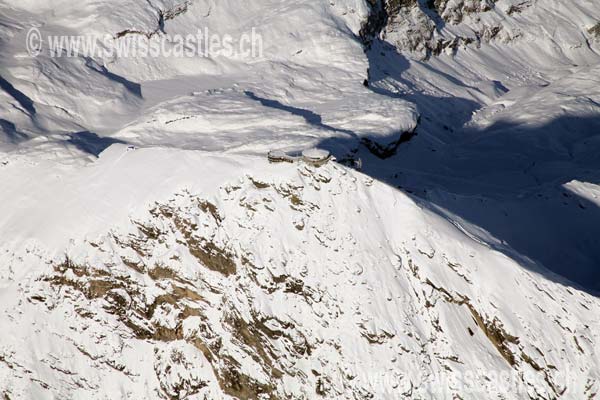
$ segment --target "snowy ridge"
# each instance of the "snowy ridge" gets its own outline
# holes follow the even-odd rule
[[[512,250],[538,261],[548,268],[597,292],[600,284],[597,266],[600,258],[597,226],[600,220],[593,198],[594,189],[598,184],[600,164],[596,154],[600,124],[600,94],[598,90],[598,42],[590,36],[589,29],[598,18],[598,8],[591,2],[574,2],[570,11],[560,2],[533,2],[521,12],[507,16],[502,14],[512,2],[497,1],[491,10],[467,14],[461,22],[447,23],[448,30],[461,27],[470,32],[469,24],[500,15],[500,25],[509,27],[516,23],[524,35],[517,40],[506,42],[491,40],[434,55],[424,62],[422,55],[409,51],[384,32],[397,26],[390,13],[389,26],[383,28],[383,41],[374,41],[368,54],[370,65],[371,87],[376,92],[409,100],[416,104],[421,117],[417,130],[418,138],[400,149],[399,154],[388,163],[368,167],[368,173],[395,186],[405,188],[432,203],[442,214],[465,221],[470,233],[503,248],[510,254]],[[402,2],[398,18],[421,3]],[[571,182],[584,182],[589,184],[574,192]]]
[[[2,297],[6,338],[2,345],[3,380],[10,398],[49,398],[62,392],[76,398],[132,397],[211,398],[268,398],[321,396],[351,398],[421,397],[431,393],[441,398],[455,394],[472,399],[497,395],[494,385],[455,388],[439,382],[440,376],[484,370],[503,371],[518,381],[508,383],[510,399],[524,396],[582,398],[597,390],[598,303],[595,298],[529,270],[468,236],[440,217],[422,209],[406,196],[370,178],[333,164],[317,169],[305,165],[269,164],[263,159],[214,159],[227,181],[215,189],[210,183],[177,191],[167,200],[160,200],[135,213],[129,222],[105,228],[105,233],[70,242],[63,253],[52,256],[42,241],[18,247],[28,253],[3,252],[4,282],[9,284],[23,265],[31,270],[18,284],[5,287]],[[156,151],[114,149],[99,162],[121,170],[155,163]],[[190,153],[184,160],[172,163],[202,173],[207,157]],[[75,226],[85,214],[71,212],[68,217]],[[134,180],[148,175],[141,169],[129,177]],[[152,175],[161,176],[159,163]]]
[[[600,120],[598,5],[591,1],[420,1],[208,0],[46,1],[27,0],[0,4],[0,112],[0,324],[0,397],[8,399],[313,399],[428,399],[594,399],[600,391],[600,272],[600,162],[598,155]],[[265,45],[262,57],[152,58],[53,58],[46,52],[33,59],[25,54],[25,35],[33,25],[45,34],[111,34],[117,39],[193,33],[201,26],[213,33],[237,35],[258,27]],[[304,163],[268,163],[267,154],[296,153],[314,147],[328,151],[338,159],[317,167]]]

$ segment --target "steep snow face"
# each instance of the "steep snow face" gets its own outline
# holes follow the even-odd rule
[[[7,398],[127,398],[214,399],[339,398],[358,399],[419,398],[593,398],[600,389],[599,341],[600,239],[598,133],[600,129],[598,6],[590,1],[385,1],[141,1],[24,1],[0,6],[0,164],[0,327],[0,395]],[[194,33],[200,27],[219,35],[237,35],[257,29],[265,46],[260,57],[152,58],[51,58],[47,51],[32,59],[25,54],[25,36],[32,25],[44,34],[109,35],[116,40]],[[312,147],[330,150],[338,159],[318,168],[301,163],[267,163],[267,150],[296,151]],[[341,165],[362,165],[364,175]]]
[[[380,40],[373,40],[368,54],[372,89],[378,93],[404,98],[416,103],[421,116],[418,139],[400,148],[398,155],[384,163],[364,162],[366,172],[393,185],[405,188],[436,205],[441,213],[470,222],[471,233],[493,241],[501,248],[508,247],[585,286],[592,292],[600,290],[599,213],[592,194],[585,191],[598,184],[600,164],[597,155],[598,134],[600,127],[600,94],[598,90],[599,43],[592,28],[600,18],[598,4],[585,1],[566,3],[550,1],[520,2],[496,1],[490,10],[472,10],[468,2],[388,2],[386,12]],[[484,26],[495,26],[498,33],[495,38],[485,38],[481,31]],[[462,19],[451,18],[448,9],[452,3],[453,10],[463,9]],[[426,26],[436,26],[431,37],[418,31]],[[573,193],[570,182],[585,184]]]
[[[11,218],[3,220],[0,231],[10,233],[16,219],[24,227],[59,225],[50,230],[34,229],[26,242],[2,240],[2,282],[0,318],[4,332],[0,352],[1,393],[9,398],[315,398],[374,398],[419,397],[481,399],[503,395],[509,398],[585,398],[599,389],[597,344],[600,327],[598,301],[530,263],[519,264],[465,233],[464,228],[422,208],[406,195],[372,178],[332,163],[318,169],[304,164],[270,164],[260,157],[222,156],[175,150],[130,150],[115,144],[95,165],[76,171],[37,166],[7,165],[0,170],[2,181],[20,180],[19,173],[55,176],[39,182],[29,201],[55,190],[57,199],[49,199],[44,215],[33,215],[6,191],[1,194],[3,203],[13,210]],[[67,200],[74,190],[90,193],[85,208]],[[53,189],[57,178],[63,189]],[[78,231],[85,224],[87,235]]]

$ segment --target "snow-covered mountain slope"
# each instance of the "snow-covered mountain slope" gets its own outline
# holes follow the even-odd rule
[[[65,2],[53,2],[40,6],[35,1],[3,5],[3,46],[17,56],[1,60],[0,70],[15,90],[4,91],[6,112],[13,124],[12,133],[4,129],[5,142],[22,142],[25,137],[38,138],[23,145],[42,146],[42,153],[49,154],[49,147],[69,146],[69,133],[85,131],[114,136],[133,145],[163,145],[202,149],[264,152],[273,143],[298,149],[334,136],[356,139],[367,134],[392,140],[400,133],[414,129],[417,115],[413,105],[402,100],[376,95],[362,86],[367,67],[362,45],[355,37],[369,10],[362,1],[348,1],[336,3],[299,1],[282,3],[278,1],[246,2],[242,8],[237,1],[151,2],[137,0],[124,5],[119,1],[92,1],[64,8]],[[112,35],[122,42],[141,34],[196,35],[198,29],[211,35],[237,37],[254,29],[260,36],[262,57],[125,57],[110,59],[52,57],[48,49],[35,58],[25,57],[25,35],[29,26],[39,26],[42,34]],[[165,14],[174,9],[181,10],[176,16],[159,24]],[[26,98],[32,110],[25,108],[19,98]],[[254,148],[248,145],[248,137],[253,137]],[[176,44],[167,44],[171,52]]]
[[[441,0],[429,1],[425,0],[381,0],[378,5],[380,23],[384,24],[382,32],[384,38],[401,49],[421,57],[430,57],[444,53],[453,54],[466,49],[480,49],[489,46],[503,52],[502,48],[507,45],[511,46],[510,59],[524,59],[526,63],[537,62],[548,62],[548,56],[558,61],[565,61],[577,59],[580,64],[590,60],[589,53],[598,55],[593,45],[598,36],[595,28],[600,18],[600,12],[594,2],[583,0],[578,0],[568,3],[551,0],[472,0],[465,1]],[[486,67],[495,68],[487,63]]]
[[[396,186],[406,188],[435,204],[445,214],[454,214],[478,227],[471,233],[478,234],[480,227],[497,240],[500,247],[505,245],[594,291],[600,289],[600,242],[600,215],[590,193],[582,194],[583,190],[572,192],[573,182],[586,182],[589,189],[599,184],[598,134],[600,127],[600,93],[598,89],[599,42],[590,28],[600,19],[598,5],[587,1],[566,3],[551,1],[526,2],[519,12],[506,13],[516,2],[497,1],[490,10],[465,13],[462,21],[448,21],[437,37],[451,39],[453,32],[474,33],[480,21],[493,20],[507,30],[517,28],[522,34],[509,41],[490,39],[431,56],[424,61],[426,54],[414,52],[395,39],[395,34],[410,13],[421,13],[424,9],[422,2],[401,2],[402,6],[388,16],[386,25],[379,25],[381,41],[374,41],[369,52],[371,86],[376,92],[405,99],[416,103],[421,116],[418,139],[401,148],[398,155],[385,163],[366,163],[369,174]],[[429,21],[440,19],[426,10]],[[469,2],[452,2],[466,7]]]
[[[600,391],[600,298],[600,158],[599,6],[591,1],[464,1],[262,0],[20,1],[0,2],[0,294],[0,395],[8,399],[227,399],[397,399],[556,399],[594,399]],[[25,51],[26,34],[32,25],[45,34],[110,35],[120,42],[136,36],[184,35],[205,27],[213,34],[237,36],[257,28],[265,47],[261,57],[53,57],[46,51],[32,59]],[[318,168],[304,163],[267,163],[268,150],[298,151],[311,145],[330,150],[338,159]]]
[[[2,181],[13,181],[45,171],[27,202],[47,201],[44,215],[32,214],[26,206],[3,221],[3,233],[18,220],[21,229],[31,229],[29,241],[2,244],[2,383],[8,398],[140,398],[144,397],[187,398],[315,398],[359,398],[436,397],[489,398],[506,389],[505,398],[541,397],[583,398],[598,390],[598,299],[570,287],[533,264],[520,264],[465,233],[460,225],[450,223],[389,186],[333,163],[319,169],[305,165],[270,164],[263,158],[213,155],[175,150],[131,150],[115,145],[95,164],[70,174],[41,165],[9,164],[2,169]],[[20,200],[4,192],[1,202],[16,211]],[[503,380],[482,385],[482,376],[492,372]],[[83,188],[90,189],[88,194],[76,195]]]

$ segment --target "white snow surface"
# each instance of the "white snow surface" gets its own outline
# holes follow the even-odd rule
[[[501,34],[425,58],[403,47],[423,25],[419,1],[407,6],[366,53],[358,35],[370,7],[364,0],[144,1],[9,0],[0,3],[0,327],[0,395],[7,399],[254,399],[541,398],[590,399],[600,392],[600,272],[600,162],[598,155],[600,124],[600,40],[590,29],[600,22],[600,7],[593,1],[497,1],[491,10],[474,12],[435,30],[434,38],[469,37],[500,24]],[[163,24],[165,33],[193,33],[199,27],[234,36],[258,27],[265,44],[262,58],[103,59],[28,57],[24,48],[27,30],[35,25],[45,34],[116,34],[125,30],[157,31],[159,13],[185,4],[188,10]],[[318,168],[304,163],[268,163],[267,151],[296,152],[315,147],[330,152],[339,160]],[[383,159],[364,143],[387,145],[414,129],[419,134]],[[346,166],[359,159],[364,169],[360,172]],[[507,12],[512,4],[523,8],[519,13]]]
[[[238,370],[255,381],[275,386],[269,395],[311,397],[319,384],[332,396],[350,397],[370,392],[377,398],[394,398],[401,393],[442,398],[457,393],[466,398],[478,398],[504,388],[514,398],[530,393],[552,396],[556,389],[576,399],[597,376],[598,301],[559,278],[550,276],[533,263],[518,263],[466,233],[458,222],[450,222],[422,208],[404,194],[369,177],[334,164],[319,168],[298,164],[270,164],[262,157],[216,155],[175,149],[144,149],[129,151],[124,145],[114,145],[94,164],[69,173],[47,162],[34,165],[10,164],[2,168],[2,181],[23,181],[23,176],[45,176],[32,182],[27,199],[2,192],[2,203],[14,212],[1,222],[3,235],[22,238],[2,244],[3,386],[11,398],[51,398],[65,392],[74,398],[157,397],[185,381],[188,374],[207,384],[194,392],[195,399],[223,397],[209,361],[193,340],[221,340],[221,348],[210,353],[217,359],[229,354],[240,363]],[[182,337],[147,339],[133,335],[123,320],[137,318],[133,306],[124,316],[110,311],[116,297],[151,304],[180,286],[196,294],[154,312],[148,324],[183,329]],[[237,272],[230,276],[211,270],[194,258],[177,219],[165,216],[171,213],[194,222],[199,236],[212,240],[233,258]],[[226,321],[231,312],[250,324],[262,321],[282,336],[257,335],[273,353],[272,367],[236,338],[236,332]],[[516,381],[496,386],[451,387],[439,382],[450,370],[454,376],[481,371],[494,371]],[[516,360],[514,366],[505,360],[475,321],[470,306],[484,320],[519,338],[504,343]],[[126,278],[127,286],[117,286],[100,296],[93,294],[95,280],[117,283]],[[175,272],[175,280],[151,275],[158,266]],[[33,212],[26,202],[43,203],[52,213]],[[201,317],[181,314],[184,304],[194,308]],[[217,213],[202,211],[201,200],[214,205]],[[286,379],[273,379],[271,367],[281,369]],[[197,330],[208,323],[213,335],[203,336]],[[312,349],[307,354],[292,348],[303,343]],[[303,282],[298,292],[291,290],[291,282]],[[167,366],[169,361],[186,373],[177,373]],[[132,269],[131,262],[146,266],[139,271]],[[60,268],[66,257],[70,261],[66,271]],[[163,215],[150,211],[167,206]],[[571,372],[575,365],[586,374]],[[298,373],[315,370],[319,375]],[[132,244],[138,237],[141,248]],[[198,370],[182,367],[188,363]]]

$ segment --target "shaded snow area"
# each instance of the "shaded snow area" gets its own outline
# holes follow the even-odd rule
[[[336,0],[217,0],[4,1],[0,7],[0,399],[595,399],[600,391],[600,4],[593,1],[515,0]],[[154,37],[194,34],[205,27],[211,34],[237,36],[256,30],[262,39],[262,53],[255,57],[212,55],[208,57],[54,57],[45,48],[36,58],[27,54],[26,39],[31,26],[45,35],[109,35],[119,41],[135,36]]]

